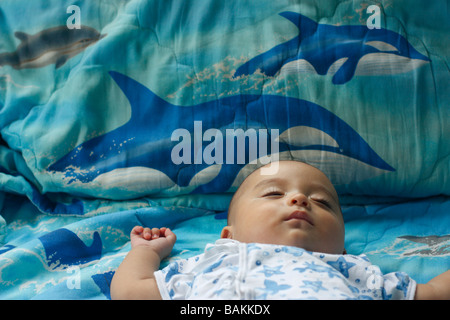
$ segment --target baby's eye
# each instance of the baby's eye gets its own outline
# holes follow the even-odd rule
[[[319,203],[324,205],[329,208],[331,208],[331,204],[330,203],[327,199],[321,198],[312,198],[312,200]]]
[[[268,191],[263,194],[263,197],[279,197],[284,195],[284,192],[277,190],[270,190],[272,191]]]

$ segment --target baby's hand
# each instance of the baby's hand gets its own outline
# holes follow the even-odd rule
[[[169,229],[164,227],[159,229],[160,228],[144,228],[141,226],[135,226],[132,230],[130,236],[132,248],[139,246],[144,246],[149,247],[155,251],[159,255],[161,260],[168,256],[172,250],[174,245],[176,241],[176,235]]]

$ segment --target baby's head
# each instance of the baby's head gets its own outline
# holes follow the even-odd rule
[[[305,163],[294,161],[279,161],[276,174],[270,175],[262,175],[260,168],[251,173],[243,182],[231,200],[228,213],[228,224],[222,231],[221,237],[234,239],[246,243],[254,242],[286,245],[299,247],[309,251],[337,254],[344,253],[344,223],[337,193],[326,175],[319,170]]]

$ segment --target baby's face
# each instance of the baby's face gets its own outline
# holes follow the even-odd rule
[[[300,247],[306,250],[326,253],[341,254],[344,249],[344,224],[337,194],[329,179],[319,170],[306,164],[292,161],[281,161],[276,175],[260,175],[260,169],[251,174],[244,182],[232,210],[230,225],[224,228],[222,232],[222,238],[229,238],[248,243],[254,242],[286,245]]]

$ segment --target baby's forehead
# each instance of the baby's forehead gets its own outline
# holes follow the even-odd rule
[[[323,175],[326,180],[327,178],[323,173],[323,172],[316,168],[312,166],[305,163],[293,161],[281,161],[277,163],[276,170],[268,174],[263,173],[264,166],[257,169],[247,176],[246,180],[250,183],[255,184],[262,180],[267,180],[269,179],[274,180],[278,178],[286,178],[290,177],[293,173],[298,172],[308,172],[310,173],[315,172]]]
[[[262,173],[261,168],[254,171],[245,179],[241,185],[242,191],[251,190],[257,188],[296,182],[300,180],[304,183],[311,185],[318,185],[335,190],[332,184],[324,173],[318,169],[305,163],[290,161],[281,161],[277,170],[276,173],[268,175]],[[312,173],[313,179],[309,177],[301,178],[295,176],[296,173],[300,173],[301,177],[306,173]]]

